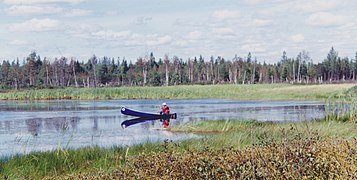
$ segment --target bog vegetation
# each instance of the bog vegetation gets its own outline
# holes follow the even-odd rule
[[[66,149],[59,147],[55,150],[46,152],[34,152],[27,155],[15,155],[0,160],[0,176],[12,179],[182,179],[241,179],[245,178],[252,179],[352,179],[357,177],[357,116],[356,110],[357,105],[355,99],[356,92],[354,87],[342,93],[335,93],[335,97],[340,97],[340,106],[349,106],[345,111],[326,107],[326,117],[319,120],[296,122],[260,122],[252,120],[235,120],[199,121],[174,127],[170,130],[177,133],[198,133],[202,138],[175,142],[169,141],[154,143],[145,143],[132,146],[108,148],[104,149],[97,146],[74,149]],[[344,102],[344,97],[352,97],[355,101]],[[331,105],[335,100],[325,102]],[[279,92],[289,92],[291,89]]]
[[[154,143],[145,143],[133,146],[115,147],[104,149],[97,146],[74,149],[67,149],[60,147],[56,150],[45,152],[34,152],[27,155],[16,155],[0,159],[0,177],[7,179],[182,179],[240,179],[244,178],[253,179],[353,179],[357,177],[357,106],[356,102],[357,88],[352,84],[306,85],[276,84],[274,85],[259,84],[255,85],[197,85],[158,87],[85,88],[66,88],[53,90],[27,90],[0,94],[1,99],[26,99],[67,98],[88,99],[132,98],[187,98],[200,97],[248,99],[315,99],[326,100],[326,117],[319,120],[300,122],[258,122],[253,120],[213,121],[202,121],[171,128],[171,131],[178,133],[198,133],[202,138],[175,142],[169,141]],[[345,112],[330,107],[336,107],[337,100],[339,105],[348,107]]]

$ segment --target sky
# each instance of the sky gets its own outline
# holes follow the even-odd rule
[[[320,62],[326,58],[329,51],[333,46],[339,56],[355,59],[357,50],[357,0],[351,0],[0,0],[0,60],[13,60],[17,58],[22,59],[34,51],[43,58],[53,59],[63,56],[85,61],[94,55],[98,57],[104,56],[125,59],[135,62],[139,58],[146,58],[152,51],[156,58],[177,56],[185,60],[189,58],[202,56],[208,61],[211,56],[215,57],[220,56],[228,60],[233,59],[235,55],[245,58],[249,52],[260,62],[277,63],[285,50],[288,58],[296,58],[299,52],[307,51],[314,62]]]

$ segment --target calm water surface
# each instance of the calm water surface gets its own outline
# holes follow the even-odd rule
[[[0,156],[6,156],[17,153],[28,153],[32,151],[45,151],[55,149],[59,147],[64,148],[77,148],[87,146],[99,146],[106,147],[131,145],[151,141],[162,141],[166,139],[174,140],[197,137],[192,134],[173,133],[166,131],[153,130],[160,127],[160,122],[156,121],[148,122],[132,126],[123,130],[120,125],[123,121],[131,118],[120,113],[120,109],[124,106],[136,110],[155,113],[160,110],[159,105],[165,101],[170,106],[171,112],[175,112],[179,115],[177,120],[171,120],[171,126],[189,122],[206,120],[229,119],[254,119],[262,121],[297,121],[314,119],[323,117],[325,112],[323,103],[318,101],[280,101],[250,100],[246,101],[217,99],[182,99],[178,100],[102,100],[90,101],[68,100],[38,101],[0,101]]]

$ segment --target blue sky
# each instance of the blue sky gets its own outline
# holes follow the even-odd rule
[[[296,57],[298,53],[304,50],[308,51],[314,62],[320,62],[325,58],[332,46],[336,49],[341,57],[355,58],[357,47],[357,1],[352,0],[188,0],[1,0],[0,7],[0,58],[10,60],[18,58],[22,59],[35,50],[42,57],[53,59],[60,56],[73,57],[85,61],[93,55],[125,58],[134,62],[140,57],[147,57],[152,51],[155,57],[161,58],[167,55],[171,57],[175,55],[185,60],[192,57],[202,55],[207,60],[212,56],[221,56],[227,59],[232,59],[236,54],[241,57],[246,57],[249,52],[261,62],[275,63],[279,61],[283,51],[287,52],[288,57]]]

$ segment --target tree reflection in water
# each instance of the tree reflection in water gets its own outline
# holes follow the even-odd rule
[[[80,117],[57,117],[53,118],[36,118],[28,119],[24,122],[26,122],[27,131],[34,136],[38,136],[43,130],[48,131],[54,130],[57,132],[64,132],[71,128],[72,129],[76,129],[80,121]]]
[[[32,134],[34,136],[38,136],[39,133],[41,129],[42,125],[42,119],[35,118],[33,119],[28,119],[26,120],[26,124],[28,132]]]

